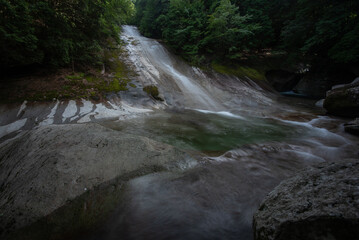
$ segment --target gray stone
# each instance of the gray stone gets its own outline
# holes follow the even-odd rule
[[[359,117],[359,83],[353,83],[355,84],[350,84],[343,86],[345,87],[337,88],[327,92],[327,96],[324,102],[324,107],[328,113],[335,115],[347,117]]]
[[[351,163],[325,163],[300,172],[296,177],[284,181],[270,193],[262,203],[259,209],[254,216],[254,220],[253,224],[255,239],[260,240],[324,239],[357,239],[359,235],[359,161]]]
[[[52,125],[25,132],[15,139],[0,144],[0,236],[19,228],[30,224],[51,213],[71,200],[100,184],[125,175],[139,176],[160,170],[184,167],[194,160],[185,153],[169,145],[157,142],[144,137],[125,134],[91,123],[93,124]]]

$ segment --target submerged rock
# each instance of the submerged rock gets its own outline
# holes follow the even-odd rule
[[[15,139],[0,144],[0,236],[19,228],[30,224],[51,213],[71,200],[83,194],[94,187],[116,178],[124,176],[128,179],[164,169],[182,167],[193,161],[187,154],[168,145],[154,141],[144,137],[125,134],[103,127],[97,124],[78,124],[74,125],[52,125],[25,132]]]
[[[254,234],[256,240],[271,240],[318,239],[334,239],[339,240],[356,239],[359,235],[359,162],[357,161],[353,163],[339,163],[323,164],[303,171],[295,177],[283,182],[270,193],[261,205],[254,217]]]
[[[331,114],[346,117],[359,117],[359,83],[352,83],[339,88],[336,88],[332,90],[327,92],[327,96],[324,102],[324,108]]]

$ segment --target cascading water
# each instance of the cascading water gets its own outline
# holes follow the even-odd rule
[[[129,133],[134,133],[173,145],[179,148],[207,154],[198,164],[179,171],[152,174],[129,181],[123,202],[108,224],[101,238],[108,239],[195,239],[236,239],[247,240],[252,239],[251,223],[253,214],[264,196],[276,186],[280,181],[293,175],[297,170],[319,162],[357,158],[356,142],[324,129],[338,120],[322,117],[317,118],[318,113],[305,107],[290,107],[277,101],[253,82],[240,80],[230,76],[209,76],[197,69],[192,68],[174,57],[159,42],[141,36],[135,27],[124,26],[123,39],[128,42],[127,48],[130,60],[134,65],[143,85],[153,84],[158,86],[163,93],[166,100],[175,99],[166,103],[173,107],[183,107],[188,110],[159,112],[148,117],[113,123],[103,123],[107,127]],[[308,118],[307,122],[296,122],[293,118]],[[216,77],[223,81],[220,89]]]
[[[237,80],[234,89],[239,87],[238,91],[234,94],[229,91],[224,91],[218,87],[213,86],[215,82],[231,82],[224,76],[210,76],[204,73],[199,68],[193,68],[174,56],[164,47],[158,41],[141,36],[137,29],[132,26],[123,26],[123,31],[122,38],[127,44],[126,48],[128,52],[130,60],[139,76],[138,77],[144,86],[152,84],[158,86],[163,94],[166,101],[171,107],[179,107],[217,111],[227,111],[231,107],[227,105],[232,102],[236,103],[241,102],[241,106],[245,100],[249,105],[253,102],[257,103],[257,107],[262,104],[267,105],[271,103],[271,99],[259,88],[255,88],[256,84],[248,85],[244,82]],[[240,99],[236,96],[239,92],[242,95]]]
[[[171,94],[174,95],[183,95],[184,103],[185,106],[195,106],[207,109],[215,109],[219,108],[220,104],[215,102],[206,91],[197,83],[191,79],[194,76],[189,76],[189,68],[180,70],[180,65],[168,52],[165,48],[156,41],[141,36],[136,28],[131,26],[123,26],[123,39],[126,39],[130,43],[127,47],[130,56],[130,60],[134,63],[138,74],[139,73],[144,85],[154,84],[162,89],[172,89]]]

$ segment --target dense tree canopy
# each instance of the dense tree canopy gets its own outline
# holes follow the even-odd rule
[[[193,63],[201,63],[205,58],[229,61],[241,59],[249,53],[255,53],[263,49],[275,49],[284,50],[297,56],[327,59],[339,63],[348,63],[359,62],[359,1],[353,0],[185,0],[0,0],[0,63],[2,67],[21,66],[35,63],[59,66],[67,65],[73,62],[90,62],[97,61],[102,48],[106,47],[108,38],[117,38],[120,25],[130,19],[135,12],[133,2],[136,6],[136,14],[134,21],[145,36],[164,39],[173,49]]]
[[[137,0],[136,5],[137,12],[136,21],[142,33],[150,37],[163,38],[171,46],[191,62],[200,62],[203,56],[214,55],[224,60],[240,59],[244,52],[260,50],[266,48],[286,50],[299,56],[305,56],[320,57],[338,63],[359,62],[359,1],[352,0],[231,0]]]
[[[98,56],[107,39],[117,37],[120,24],[123,23],[134,14],[134,6],[131,0],[0,0],[0,52],[1,58],[0,63],[2,67],[7,67],[27,65],[36,63],[41,64],[48,64],[59,66],[68,64],[73,61],[78,62],[94,61],[98,60]]]

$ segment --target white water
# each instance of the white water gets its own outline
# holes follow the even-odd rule
[[[132,26],[123,26],[123,30],[122,39],[128,42],[126,48],[129,53],[129,57],[140,76],[144,85],[148,85],[153,84],[160,87],[164,86],[172,90],[171,94],[180,94],[184,96],[185,105],[188,107],[194,107],[193,105],[206,109],[219,109],[222,107],[220,103],[215,101],[215,97],[211,96],[206,89],[200,85],[200,76],[190,67],[182,64],[172,57],[170,53],[160,44],[157,41],[143,37],[140,34],[136,28]]]

